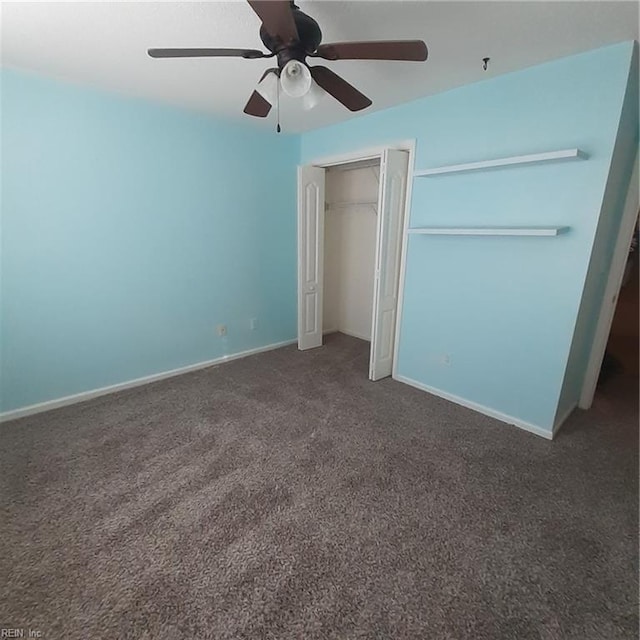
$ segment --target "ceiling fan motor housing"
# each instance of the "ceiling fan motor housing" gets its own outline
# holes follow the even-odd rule
[[[315,52],[322,40],[322,32],[317,22],[312,18],[301,11],[292,2],[292,12],[298,34],[298,41],[294,42],[284,42],[279,38],[273,38],[265,29],[262,25],[260,29],[260,37],[266,48],[277,56],[278,66],[280,70],[291,60],[295,59],[305,64],[305,59],[307,55]]]

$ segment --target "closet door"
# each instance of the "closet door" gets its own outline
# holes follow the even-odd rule
[[[324,247],[325,169],[308,165],[298,168],[298,349],[303,350],[321,346],[322,340]]]
[[[397,312],[403,220],[408,173],[408,152],[388,149],[383,152],[380,171],[379,202],[372,326],[372,335],[369,378],[375,380],[390,376],[392,372],[395,329]]]

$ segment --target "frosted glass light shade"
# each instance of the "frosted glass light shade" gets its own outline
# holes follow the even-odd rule
[[[303,103],[303,110],[310,110],[314,108],[326,94],[326,93],[316,82],[312,80],[310,90],[302,97]]]
[[[288,95],[295,98],[299,98],[305,96],[309,91],[311,87],[312,81],[311,75],[308,67],[297,60],[290,60],[284,67],[281,73],[280,80],[283,91]]]

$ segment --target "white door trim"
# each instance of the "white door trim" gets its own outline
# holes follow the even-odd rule
[[[591,407],[611,328],[630,246],[639,210],[638,153],[636,157],[622,217],[603,299],[599,314],[598,321],[584,379],[578,406],[582,409],[587,409]]]
[[[402,141],[389,143],[385,145],[367,148],[357,151],[347,152],[340,154],[322,157],[305,163],[326,168],[338,165],[381,158],[382,154],[385,149],[393,149],[409,151],[411,160],[415,151],[416,142],[415,138]]]
[[[298,167],[298,175],[300,175],[300,167],[309,165],[324,168],[361,161],[377,159],[381,160],[384,149],[391,149],[407,151],[409,155],[408,162],[408,171],[403,218],[402,247],[401,245],[398,302],[393,350],[392,378],[396,378],[396,371],[397,353],[400,334],[400,326],[402,318],[402,304],[404,288],[406,257],[407,231],[410,214],[410,208],[415,162],[416,139],[408,139],[402,141],[390,142],[384,145],[313,159]],[[299,221],[300,212],[298,209],[297,217]],[[301,183],[298,179],[298,190]]]

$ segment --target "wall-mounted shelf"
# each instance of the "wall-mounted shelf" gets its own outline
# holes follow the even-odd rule
[[[569,227],[563,226],[556,226],[552,227],[427,227],[409,228],[407,232],[411,234],[434,235],[455,235],[478,236],[556,236],[569,230]]]
[[[587,159],[589,155],[577,148],[568,149],[549,152],[502,158],[491,160],[437,167],[414,172],[414,177],[427,177],[445,174],[475,171],[511,165],[530,164],[567,160]]]

